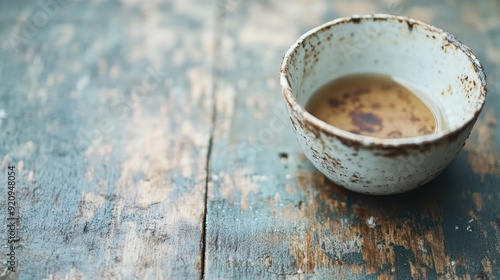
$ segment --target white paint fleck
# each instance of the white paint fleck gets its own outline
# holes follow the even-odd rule
[[[2,119],[6,118],[7,114],[5,110],[4,109],[0,109],[0,119]]]
[[[339,259],[341,259],[343,255],[351,253],[361,253],[363,241],[360,235],[355,236],[352,240],[341,240],[337,235],[332,235],[325,237],[321,237],[319,243],[321,244],[321,248],[327,253],[332,255]]]
[[[77,83],[76,88],[80,91],[84,89],[90,84],[90,79],[88,75],[81,77]]]
[[[457,226],[455,226],[455,230],[458,230],[460,228]]]
[[[370,228],[374,228],[377,224],[376,225],[377,218],[372,216],[370,216],[367,220],[367,224]]]
[[[473,227],[471,225],[467,225],[466,228],[467,231],[469,232],[473,232]]]
[[[252,177],[253,181],[257,182],[262,181],[267,181],[268,179],[268,177],[264,175],[255,175],[253,176]]]
[[[451,261],[451,266],[454,266],[455,265],[455,261]]]
[[[424,241],[422,240],[418,240],[418,242],[419,250],[423,253],[428,253],[427,249],[424,246]]]
[[[290,179],[294,177],[293,176],[289,174],[286,174],[285,177],[286,179]]]
[[[473,218],[471,219],[470,220],[465,223],[467,224],[472,223],[474,220]]]
[[[28,177],[26,179],[27,182],[29,183],[33,182],[33,170],[30,170],[28,173]]]
[[[297,272],[298,274],[302,274],[303,272],[300,268]]]

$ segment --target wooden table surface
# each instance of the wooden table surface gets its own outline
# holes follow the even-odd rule
[[[122,0],[64,0],[14,1],[0,0],[0,148],[1,184],[0,218],[2,222],[0,278],[19,279],[332,279],[449,279],[500,279],[500,136],[497,121],[500,114],[500,5],[497,0],[466,1],[394,0],[297,1],[191,0]],[[481,116],[463,150],[440,177],[418,190],[398,196],[374,197],[352,193],[332,184],[307,161],[294,137],[279,89],[278,70],[283,53],[304,32],[335,17],[375,12],[405,15],[434,24],[457,36],[477,54],[488,74],[489,94]],[[15,167],[15,210],[8,211],[8,166]],[[14,241],[15,273],[9,270],[10,239]],[[11,218],[19,218],[14,224],[16,239],[9,238]]]

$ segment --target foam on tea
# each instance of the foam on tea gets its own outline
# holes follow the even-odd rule
[[[311,98],[306,106],[306,110],[319,119],[338,128],[358,134],[382,138],[401,138],[418,136],[435,133],[441,125],[439,124],[440,118],[414,93],[404,86],[398,83],[389,76],[377,74],[355,74],[336,79],[320,88]]]

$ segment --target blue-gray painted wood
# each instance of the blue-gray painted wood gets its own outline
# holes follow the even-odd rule
[[[201,1],[170,2],[49,0],[45,1],[1,1],[0,6],[0,153],[1,176],[0,221],[6,223],[6,167],[13,164],[19,171],[17,178],[17,197],[19,222],[16,275],[5,271],[6,263],[0,261],[0,275],[21,279],[72,279],[76,278],[141,279],[170,279],[201,278],[205,187],[205,171],[211,125],[210,70],[207,54],[210,49],[211,15],[199,11],[212,8],[212,4]],[[2,261],[5,259],[7,236],[2,229],[1,242]]]
[[[382,1],[237,1],[92,1],[50,0],[44,1],[0,1],[0,150],[0,186],[7,186],[7,166],[16,165],[18,214],[17,273],[5,271],[7,262],[0,262],[0,277],[10,279],[74,278],[138,279],[287,279],[361,278],[368,279],[475,278],[488,279],[500,278],[500,183],[498,109],[500,89],[500,63],[499,4],[493,0],[476,3],[460,0],[440,3],[406,0],[397,5]],[[403,14],[426,21],[453,33],[476,52],[488,72],[490,89],[486,107],[465,148],[440,177],[417,191],[391,197],[371,197],[348,192],[326,180],[304,157],[296,142],[283,105],[277,75],[283,52],[305,31],[337,16],[373,12]],[[0,201],[0,220],[8,219],[6,195]],[[0,239],[4,245],[8,237],[5,229]],[[9,248],[0,246],[3,255]]]
[[[496,122],[500,88],[495,82],[500,54],[498,24],[492,11],[498,11],[500,7],[495,1],[485,1],[476,6],[461,0],[456,6],[428,1],[403,1],[397,7],[382,1],[312,1],[301,3],[281,1],[230,1],[223,15],[224,31],[219,39],[222,43],[217,70],[216,98],[217,108],[215,131],[210,163],[206,233],[207,241],[205,271],[207,279],[251,278],[278,279],[329,279],[348,278],[379,279],[494,278],[500,276],[500,209],[498,129]],[[370,12],[396,13],[422,19],[452,32],[477,52],[491,78],[488,103],[466,147],[440,177],[418,190],[406,194],[386,197],[371,197],[348,192],[326,180],[304,157],[294,138],[278,86],[277,73],[283,53],[301,33],[335,17]]]

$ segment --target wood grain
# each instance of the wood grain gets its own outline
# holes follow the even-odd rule
[[[488,2],[487,7],[471,5],[464,1],[454,1],[455,5],[418,1],[361,1],[300,1],[292,3],[284,1],[248,2],[233,0],[223,16],[222,55],[219,61],[216,91],[216,121],[210,165],[210,179],[208,191],[206,273],[207,279],[251,278],[334,279],[343,278],[386,279],[493,278],[500,274],[499,204],[495,202],[500,196],[497,161],[498,129],[494,120],[498,115],[495,109],[499,87],[490,88],[489,102],[466,148],[440,177],[421,189],[407,194],[387,197],[373,197],[354,194],[332,184],[307,161],[296,143],[286,115],[276,77],[283,53],[302,32],[333,18],[358,13],[380,12],[402,14],[421,19],[453,32],[478,53],[488,73],[498,73],[497,65],[487,58],[480,45],[484,42],[491,46],[493,38],[487,36],[499,25],[487,9],[499,9],[496,3]],[[489,52],[498,54],[498,45]]]
[[[201,1],[166,2],[162,1],[58,1],[48,1],[52,12],[48,14],[40,2],[17,2],[1,3],[1,59],[0,107],[6,114],[1,120],[0,145],[2,175],[8,165],[15,165],[19,171],[17,193],[20,219],[19,223],[18,274],[10,277],[22,279],[55,279],[96,278],[120,279],[201,278],[203,226],[207,156],[211,122],[211,89],[212,15],[202,13],[203,9],[212,9],[212,4]],[[0,216],[3,222],[6,217],[6,201],[2,198]],[[0,272],[5,276],[5,263],[0,263]],[[1,175],[0,185],[5,186],[7,178]],[[33,25],[33,34],[25,33]]]
[[[18,273],[5,272],[6,262],[0,262],[0,279],[310,279],[491,279],[500,278],[500,141],[498,124],[500,97],[500,4],[494,0],[475,2],[460,0],[437,2],[428,0],[278,1],[212,0],[161,1],[41,0],[0,2],[0,145],[1,187],[7,184],[6,167],[13,164],[18,171],[17,194],[19,222]],[[484,110],[465,148],[440,177],[418,190],[398,196],[372,197],[348,192],[326,180],[301,153],[286,114],[277,78],[282,55],[301,33],[338,16],[375,12],[406,15],[429,22],[454,34],[477,53],[489,76],[489,96]],[[0,220],[7,221],[6,199],[0,199]],[[7,240],[3,230],[1,241]],[[7,249],[0,246],[3,255]]]

